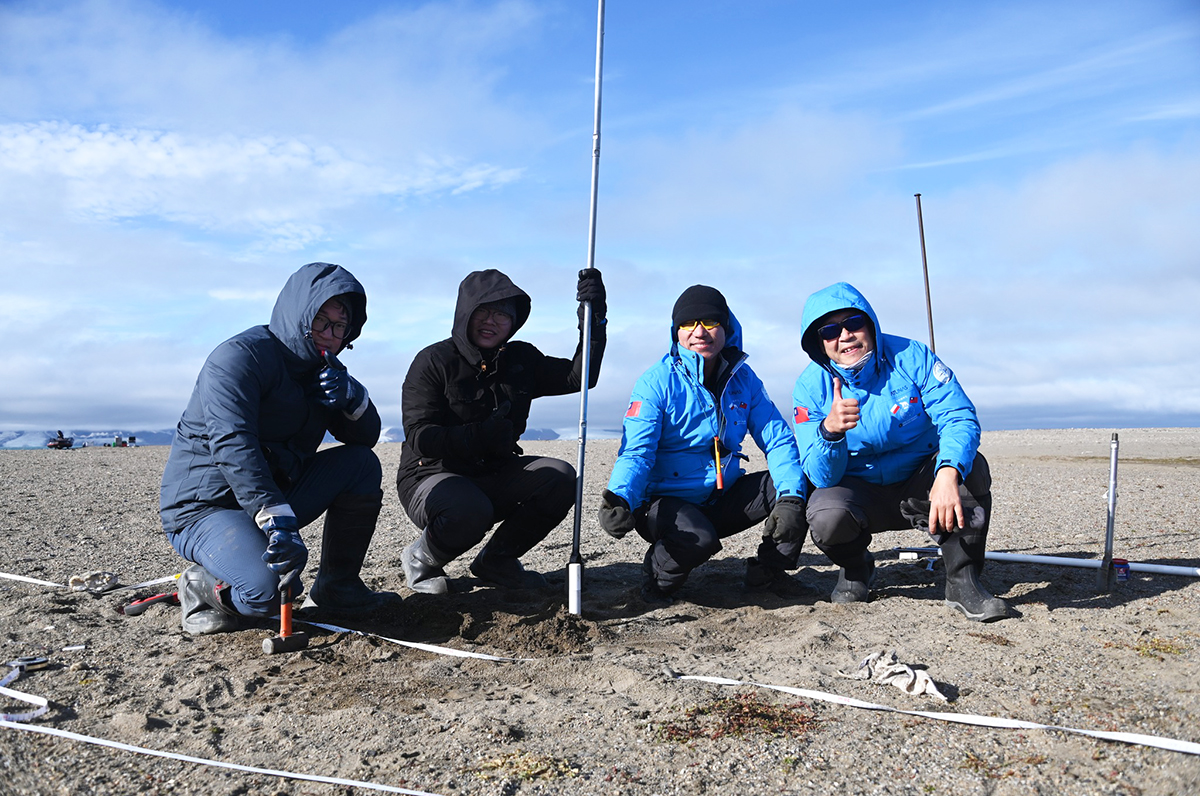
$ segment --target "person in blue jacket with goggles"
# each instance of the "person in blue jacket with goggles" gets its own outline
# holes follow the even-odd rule
[[[649,545],[643,564],[642,598],[649,603],[670,603],[692,570],[721,550],[720,540],[764,522],[764,537],[755,556],[747,561],[745,588],[794,594],[806,588],[785,573],[795,569],[807,529],[804,500],[806,484],[793,434],[741,351],[741,328],[721,293],[712,287],[695,285],[684,291],[673,307],[669,353],[637,380],[624,420],[621,447],[599,510],[601,527],[616,539],[635,529]],[[769,472],[745,473],[740,466],[742,443],[748,433],[767,456]]]
[[[874,309],[857,289],[843,281],[812,294],[804,304],[801,346],[812,360],[797,380],[793,395],[795,430],[805,472],[813,488],[809,496],[807,517],[813,541],[841,571],[830,599],[835,603],[866,602],[875,577],[875,564],[869,548],[873,532],[911,527],[928,531],[941,548],[946,574],[945,603],[974,621],[993,621],[1007,616],[1007,605],[980,585],[991,511],[991,479],[987,462],[978,451],[981,431],[975,408],[950,369],[923,343],[882,332]]]

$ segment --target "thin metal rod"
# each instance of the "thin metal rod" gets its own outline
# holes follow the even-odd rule
[[[1114,544],[1115,514],[1117,494],[1117,468],[1119,444],[1118,434],[1114,432],[1111,439],[1110,471],[1107,514],[1106,532],[1104,552],[1097,578],[1097,587],[1100,592],[1109,592],[1115,585],[1115,573],[1112,568],[1112,563]]]
[[[936,353],[936,347],[934,335],[933,319],[929,278],[928,272],[925,241],[921,203],[921,193],[915,193],[921,250],[927,312],[930,350]]]
[[[570,614],[581,615],[582,582],[581,531],[583,500],[588,398],[591,358],[590,354],[592,309],[589,301],[584,303],[582,350],[582,383],[581,388],[576,487],[572,550],[568,566],[568,609]],[[594,120],[587,260],[586,269],[594,268],[601,133],[603,49],[605,1],[598,0],[595,75]]]

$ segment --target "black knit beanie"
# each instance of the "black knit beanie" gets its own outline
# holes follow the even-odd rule
[[[702,285],[693,285],[685,290],[677,300],[672,311],[672,323],[677,326],[688,321],[702,320],[715,320],[728,330],[729,324],[729,310],[724,296],[714,288]]]

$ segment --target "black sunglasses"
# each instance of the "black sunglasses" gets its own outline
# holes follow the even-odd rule
[[[839,322],[831,323],[818,328],[817,332],[823,340],[831,341],[837,339],[840,335],[843,328],[847,331],[852,332],[856,332],[862,329],[867,323],[867,319],[865,315],[861,314],[856,314],[848,317]]]

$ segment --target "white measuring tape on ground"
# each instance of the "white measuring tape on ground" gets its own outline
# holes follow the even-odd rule
[[[541,659],[509,657],[460,650],[448,647],[405,641],[363,631],[323,623],[313,622],[295,619],[296,624],[303,624],[324,629],[336,633],[349,633],[379,639],[391,643],[436,654],[454,657],[468,658],[504,662],[527,662]]]
[[[88,587],[86,575],[73,576],[72,581],[78,581],[79,585],[58,583],[10,573],[0,573],[0,578],[60,589],[69,589],[73,591],[90,591],[94,593],[106,593],[118,591],[129,591],[152,585],[176,581],[182,575],[178,574],[161,577],[126,586],[115,585],[98,591]],[[98,573],[88,573],[99,584],[101,579],[94,576],[105,575],[111,576],[114,584],[117,576],[113,573]]]
[[[676,679],[697,681],[726,686],[752,686],[781,692],[805,698],[869,710],[890,712],[949,722],[1004,729],[1053,730],[1082,735],[1104,740],[1136,745],[1148,746],[1187,754],[1200,755],[1200,744],[1191,742],[1143,734],[1089,730],[1011,719],[983,716],[972,714],[906,710],[818,691],[717,677],[678,675]]]
[[[405,794],[412,796],[439,796],[433,793],[362,781],[247,766],[140,747],[52,728],[0,720],[0,726],[20,730],[59,737],[90,744],[146,755],[230,770],[282,778],[361,788],[392,793]]]
[[[42,696],[33,695],[7,688],[7,686],[17,679],[23,672],[25,668],[22,659],[5,664],[14,668],[0,680],[0,695],[36,706],[34,710],[21,713],[0,713],[0,720],[11,722],[24,722],[43,715],[48,711],[48,700]],[[45,659],[37,659],[44,664]]]

